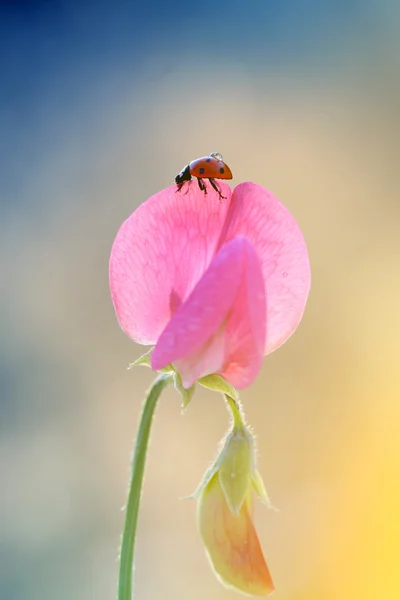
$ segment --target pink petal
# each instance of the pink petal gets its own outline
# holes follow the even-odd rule
[[[152,355],[152,368],[156,370],[173,363],[181,375],[184,387],[188,387],[200,377],[218,371],[235,386],[241,388],[248,386],[257,375],[261,366],[265,342],[266,316],[264,283],[258,258],[252,245],[246,238],[238,237],[223,246],[187,300],[178,309],[161,335]]]
[[[264,558],[260,544],[252,519],[251,497],[246,499],[237,516],[230,510],[220,484],[218,473],[215,473],[200,497],[198,507],[198,521],[199,529],[209,557],[215,572],[224,584],[250,595],[265,596],[273,591],[274,587],[269,570]]]
[[[267,306],[267,336],[265,354],[273,351],[287,340],[297,327],[303,315],[310,287],[310,268],[307,250],[301,231],[292,215],[270,192],[256,184],[248,182],[240,184],[234,189],[224,230],[221,237],[221,244],[239,235],[246,236],[253,244],[260,259],[268,301]]]
[[[217,182],[226,200],[220,200],[218,195],[208,184],[206,197],[194,180],[184,185],[181,192],[176,193],[177,187],[172,186],[154,195],[139,207],[122,225],[113,244],[110,260],[110,287],[114,306],[120,326],[134,341],[144,344],[152,344],[157,341],[161,333],[181,303],[185,301],[209,265],[216,251],[222,229],[230,203],[231,191],[227,183]]]

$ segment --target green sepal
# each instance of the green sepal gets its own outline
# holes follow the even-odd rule
[[[150,350],[128,365],[128,370],[129,370],[136,366],[145,366],[151,368],[151,354],[154,348],[153,346]],[[172,365],[168,365],[163,368],[158,370],[157,372],[162,373],[170,373],[174,371]]]
[[[151,349],[134,361],[128,365],[127,369],[129,370],[136,366],[146,366],[150,368],[151,368],[151,354],[153,350],[153,348],[151,348]]]
[[[216,461],[209,467],[197,489],[189,498],[198,498],[203,493],[213,477],[217,472],[221,487],[229,507],[233,514],[238,514],[249,491],[252,479],[252,475],[254,470],[254,446],[253,437],[245,426],[241,427],[234,427],[226,437]]]
[[[208,389],[215,391],[220,392],[231,397],[236,401],[238,400],[238,395],[236,389],[221,376],[217,374],[213,374],[200,378],[198,381],[199,384]]]
[[[204,475],[202,480],[196,490],[189,496],[186,498],[193,499],[197,499],[203,492],[217,471],[219,467],[218,460],[209,467]]]
[[[243,427],[238,428],[234,427],[227,437],[222,451],[218,460],[219,466],[219,478],[222,489],[230,509],[234,514],[238,514],[248,493],[252,474],[254,469],[254,446],[253,439],[247,428]]]
[[[192,399],[194,395],[196,387],[196,384],[194,384],[189,388],[184,388],[182,383],[182,379],[179,373],[175,371],[174,374],[174,385],[176,390],[180,393],[182,400],[182,411],[185,411],[188,405]]]
[[[270,509],[277,511],[276,507],[273,506],[271,502],[267,492],[262,478],[258,470],[254,469],[254,470],[251,476],[253,487],[257,495],[258,499]]]
[[[158,372],[162,374],[165,374],[174,373],[175,370],[174,369],[172,365],[167,365],[166,367],[162,368],[157,371]]]

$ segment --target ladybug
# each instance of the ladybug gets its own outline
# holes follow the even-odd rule
[[[175,183],[179,186],[176,191],[180,191],[185,182],[191,180],[192,177],[198,178],[197,179],[200,189],[207,195],[207,189],[203,179],[208,179],[211,185],[219,195],[221,199],[226,197],[223,196],[215,183],[214,179],[232,179],[232,173],[228,165],[224,162],[221,154],[217,152],[213,152],[207,157],[198,158],[194,160],[181,171],[175,178]]]

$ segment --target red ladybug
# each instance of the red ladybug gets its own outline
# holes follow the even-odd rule
[[[222,156],[219,152],[215,152],[206,157],[198,158],[185,167],[175,178],[175,182],[178,186],[177,191],[180,191],[184,183],[193,177],[197,178],[198,184],[201,190],[207,195],[207,189],[203,179],[208,179],[211,185],[217,192],[221,198],[225,198],[220,191],[215,183],[214,179],[232,179],[232,173],[227,164],[223,162]]]

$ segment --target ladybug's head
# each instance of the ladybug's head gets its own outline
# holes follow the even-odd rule
[[[176,184],[180,184],[191,179],[190,168],[188,164],[175,178],[175,182]]]

